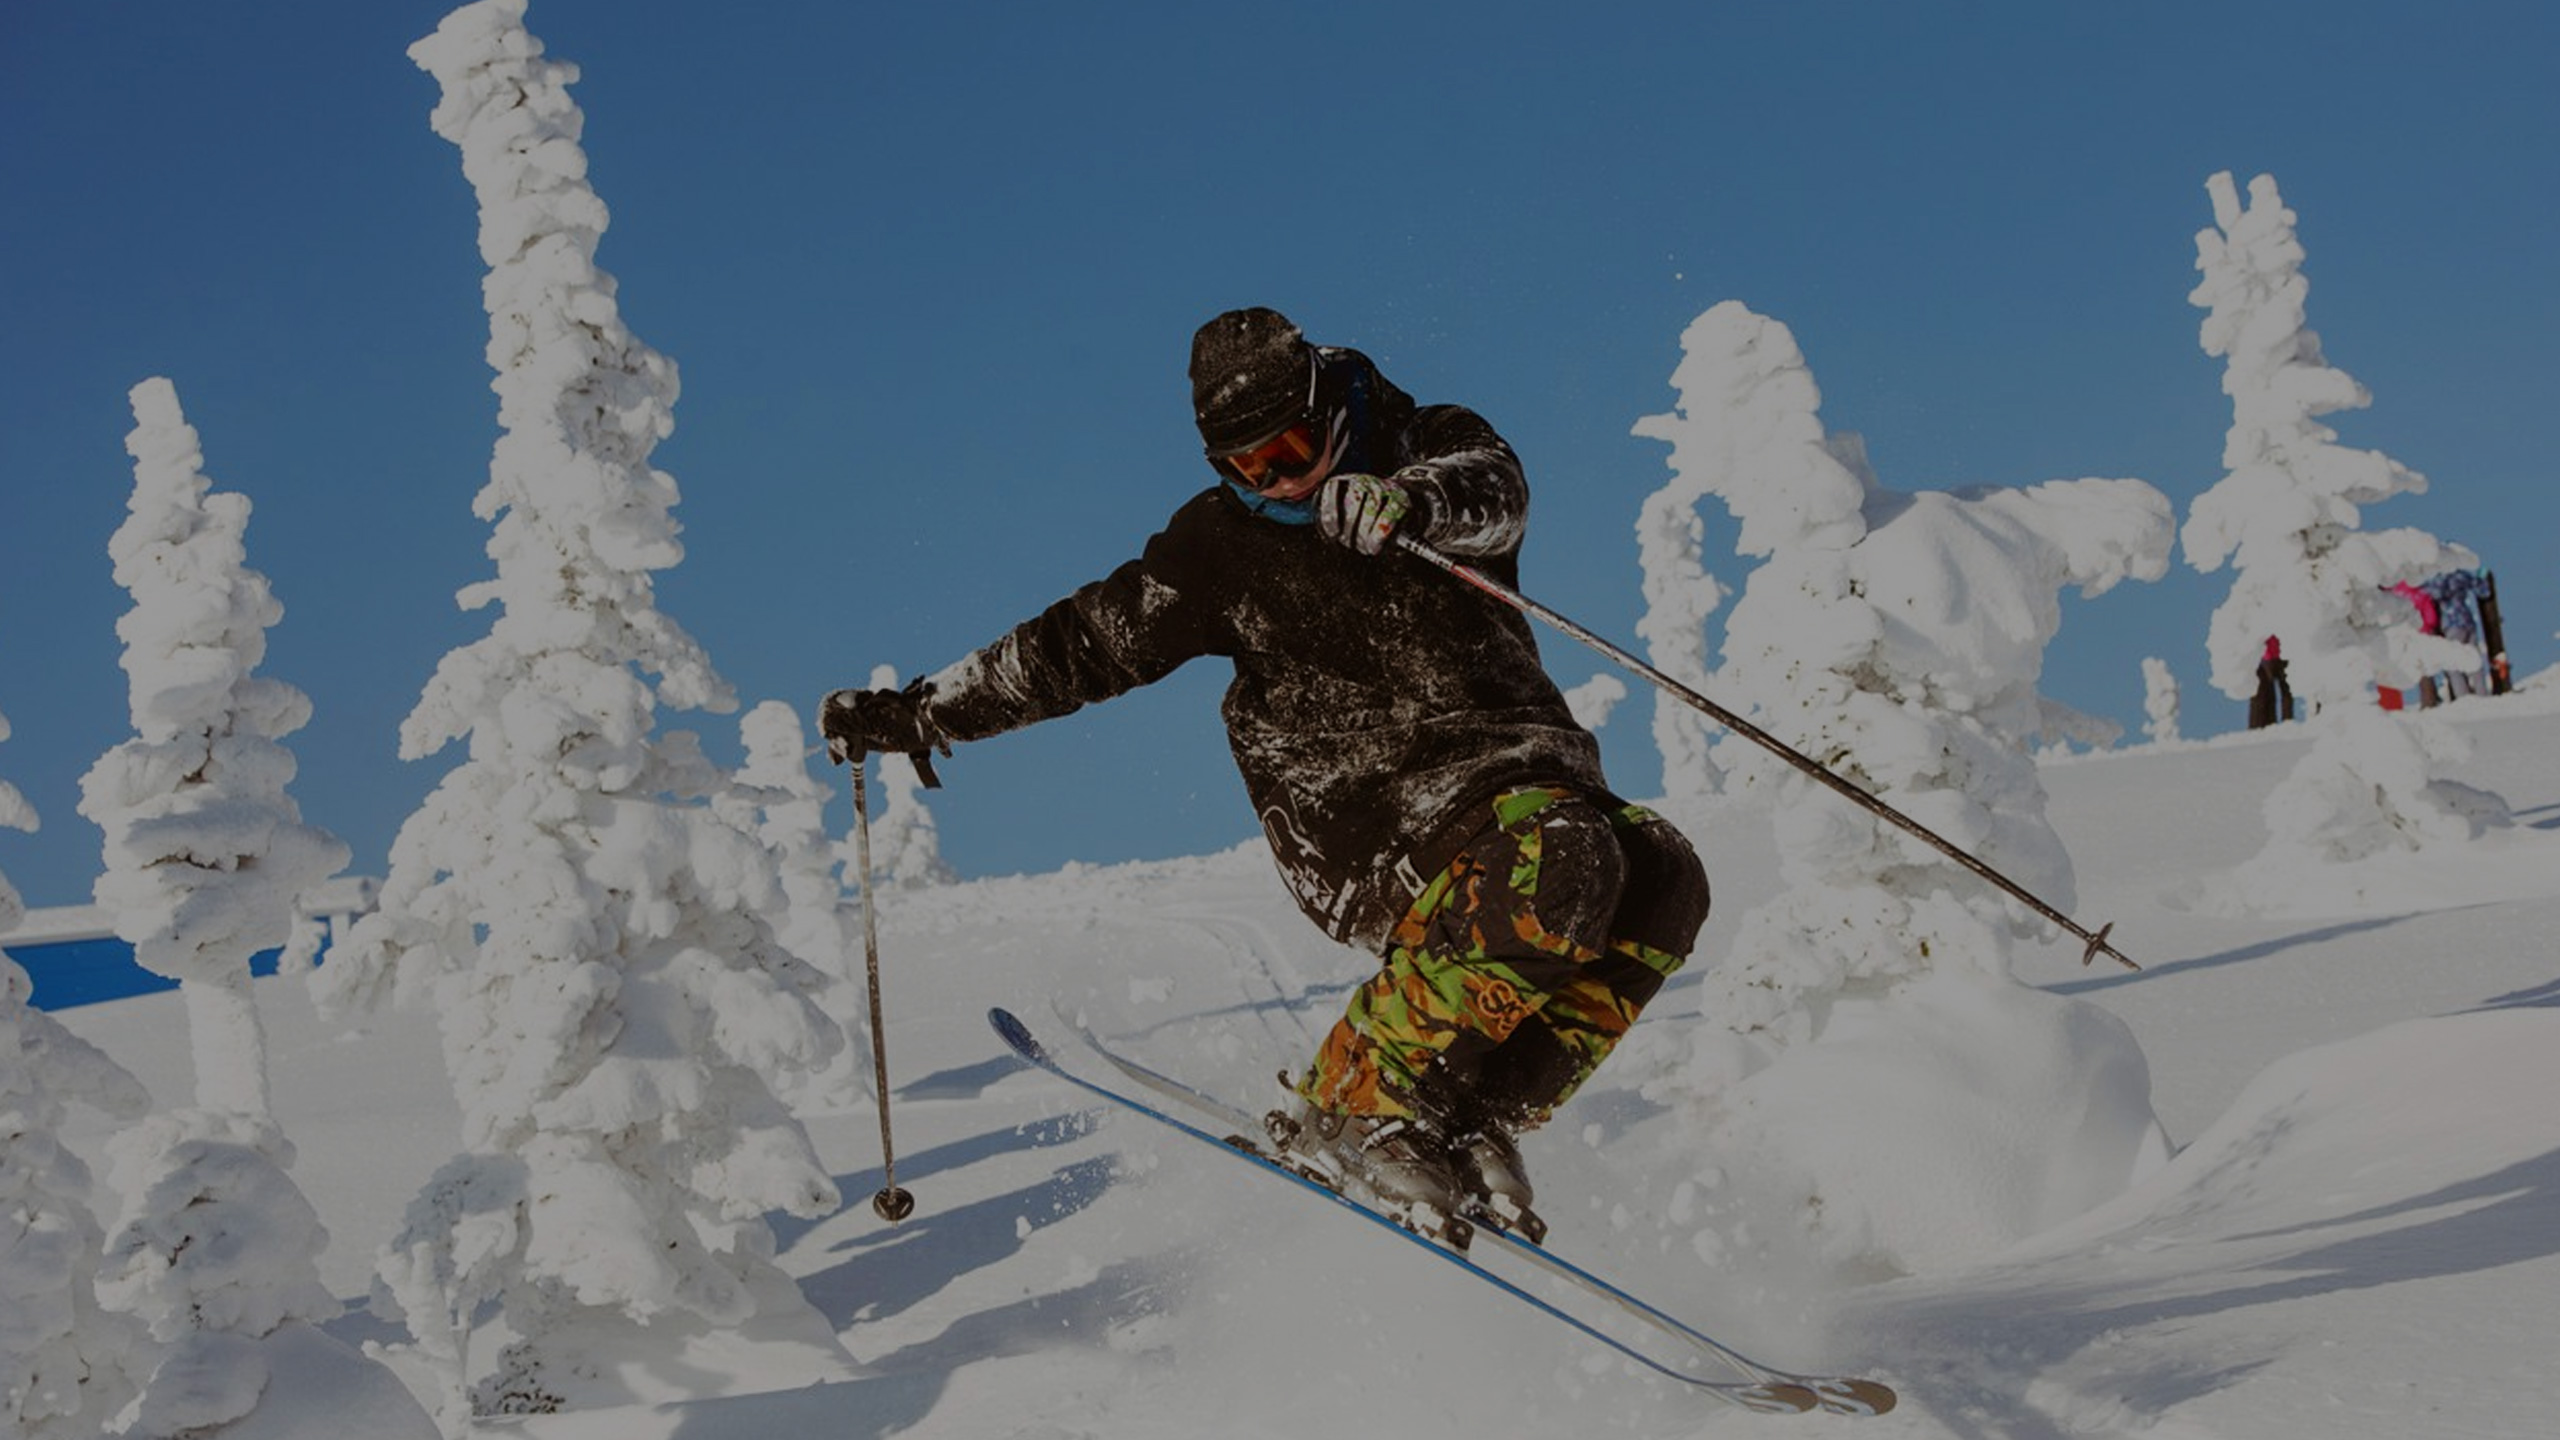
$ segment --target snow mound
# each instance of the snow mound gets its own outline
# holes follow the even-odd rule
[[[2266,849],[2237,868],[2196,875],[2165,897],[2169,903],[2207,915],[2303,917],[2408,913],[2547,894],[2560,874],[2560,840],[2516,825],[2509,804],[2494,792],[2431,775],[2436,768],[2469,759],[2472,744],[2462,731],[2438,715],[2399,717],[2374,709],[2321,719],[2318,743],[2262,806],[2272,839]]]
[[[1977,1263],[2115,1196],[2166,1161],[2169,1144],[2151,1109],[2149,1063],[2124,1023],[2093,1004],[2034,990],[1980,972],[1950,968],[1886,992],[1842,997],[1833,1007],[1820,1043],[1791,1047],[1728,1089],[1718,1082],[1751,1062],[1736,1036],[1701,1044],[1681,1074],[1649,1093],[1688,1091],[1694,1153],[1718,1157],[1704,1181],[1711,1218],[1731,1222],[1698,1237],[1702,1257],[1781,1272],[1809,1264],[1847,1283],[1946,1271]],[[1769,1218],[1786,1216],[1793,1233],[1770,1233]]]
[[[2549,1068],[2548,1056],[2560,1052],[2560,1010],[2520,1007],[2406,1021],[2289,1055],[2270,1064],[2196,1142],[2128,1192],[2001,1258],[2016,1263],[2139,1234],[2141,1249],[2209,1241],[2252,1252],[2224,1257],[2221,1264],[2237,1271],[2374,1232],[2500,1205],[2533,1203],[2532,1170],[2550,1171],[2560,1151],[2560,1111],[2546,1091],[2513,1081]]]
[[[1849,1300],[1834,1339],[1897,1348],[1906,1411],[1964,1415],[1962,1434],[2163,1436],[2545,1434],[2560,1388],[2548,1361],[2548,1331],[2533,1321],[2549,1283],[2534,1267],[2553,1252],[2550,1198],[2560,1179],[2560,1118],[2543,1083],[2560,1048],[2560,1011],[2522,1007],[2402,1022],[2288,1055],[2265,1068],[2194,1145],[2126,1194],[1963,1275],[1877,1287]],[[2317,1381],[2268,1384],[2265,1372],[2304,1352],[2338,1357]]]
[[[384,1366],[308,1324],[296,1320],[255,1341],[235,1334],[204,1332],[155,1378],[153,1397],[131,1418],[135,1434],[186,1436],[198,1440],[441,1440],[440,1432],[406,1387]],[[226,1424],[207,1417],[234,1415]]]

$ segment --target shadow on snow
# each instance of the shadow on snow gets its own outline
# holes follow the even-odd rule
[[[1876,1353],[1905,1352],[1892,1366],[1907,1398],[1949,1424],[1993,1440],[2058,1440],[2087,1431],[2088,1416],[2065,1412],[2080,1404],[2121,1410],[2110,1423],[2136,1427],[2188,1401],[2235,1384],[2277,1359],[2289,1341],[2278,1324],[2236,1350],[2228,1326],[2179,1341],[2189,1322],[2240,1310],[2505,1267],[2560,1255],[2560,1231],[2549,1220],[2560,1208],[2560,1149],[2380,1205],[2277,1229],[2220,1236],[2196,1254],[2224,1253],[2222,1265],[2056,1280],[2054,1270],[2074,1264],[2070,1256],[1972,1276],[1884,1287],[1851,1308]],[[2139,1241],[2138,1231],[2109,1239]],[[2140,1335],[2158,1343],[2125,1343]]]

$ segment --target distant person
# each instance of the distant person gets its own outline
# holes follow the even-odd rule
[[[2281,721],[2288,722],[2294,719],[2294,702],[2286,676],[2286,663],[2282,657],[2278,637],[2268,636],[2256,672],[2257,687],[2249,706],[2248,723],[2250,730],[2265,728]]]
[[[2436,605],[2440,632],[2444,637],[2471,646],[2477,652],[2481,647],[2481,629],[2474,610],[2474,599],[2483,587],[2473,571],[2457,570],[2433,578],[2422,587]],[[2463,671],[2449,672],[2448,698],[2488,693],[2490,687],[2483,683],[2484,666],[2478,662]]]
[[[1610,792],[1596,747],[1543,669],[1526,618],[1390,543],[1409,536],[1513,585],[1529,495],[1515,451],[1478,413],[1453,404],[1418,405],[1358,350],[1315,346],[1282,314],[1257,307],[1218,314],[1195,333],[1189,362],[1194,419],[1216,481],[1180,506],[1139,555],[983,648],[904,690],[837,690],[823,699],[818,721],[835,757],[926,752],[1024,727],[1153,682],[1203,656],[1233,663],[1223,711],[1234,757],[1282,878],[1305,914],[1328,934],[1380,958],[1268,1123],[1282,1158],[1436,1236],[1473,1201],[1534,1239],[1543,1230],[1514,1137],[1546,1120],[1604,1060],[1692,946],[1709,906],[1707,879],[1688,841],[1668,822]]]
[[[2424,589],[2405,581],[2396,583],[2388,588],[2409,602],[2417,613],[2422,634],[2438,637],[2442,633],[2441,614],[2436,599]],[[2432,708],[2439,703],[2439,691],[2434,674],[2427,674],[2420,679],[2421,708]]]

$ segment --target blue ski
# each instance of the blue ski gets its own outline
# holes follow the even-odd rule
[[[1225,1139],[1133,1096],[1070,1071],[1011,1013],[998,1007],[988,1016],[999,1037],[1023,1060],[1117,1106],[1128,1109],[1334,1203],[1657,1374],[1751,1411],[1784,1414],[1819,1410],[1846,1415],[1877,1415],[1894,1407],[1895,1392],[1872,1380],[1797,1375],[1755,1363],[1601,1278],[1494,1225],[1487,1216],[1473,1216],[1476,1231],[1493,1235],[1500,1249],[1620,1309],[1624,1314],[1688,1345],[1734,1370],[1740,1379],[1720,1380],[1689,1374],[1600,1329],[1487,1268],[1462,1251],[1431,1242],[1379,1212],[1274,1161],[1247,1138],[1261,1127],[1254,1117],[1107,1049],[1080,1026],[1077,1032],[1095,1054],[1138,1085],[1242,1133]]]

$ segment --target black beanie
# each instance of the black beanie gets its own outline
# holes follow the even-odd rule
[[[1199,328],[1194,337],[1190,366],[1195,420],[1207,450],[1213,454],[1233,453],[1277,433],[1306,411],[1314,365],[1313,350],[1294,323],[1273,309],[1258,307],[1224,312]]]

